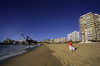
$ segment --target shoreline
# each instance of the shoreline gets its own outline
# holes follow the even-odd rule
[[[16,57],[5,63],[0,66],[93,66],[97,65],[95,66],[100,66],[100,51],[99,53],[100,49],[100,43],[91,43],[89,44],[73,44],[75,48],[77,48],[75,51],[71,52],[69,52],[69,47],[67,47],[67,44],[46,44],[42,45],[39,47],[31,51],[20,56]]]
[[[27,51],[21,54],[16,55],[12,56],[9,57],[2,60],[0,60],[0,65],[1,65],[9,61],[14,58],[25,54],[32,51],[37,48],[41,46],[41,45],[37,46],[36,46],[32,48],[27,48],[23,50],[27,50]]]
[[[58,65],[56,66],[61,66],[60,61],[56,60],[58,59],[56,58],[52,55],[53,51],[50,50],[49,47],[48,47],[45,45],[41,45],[41,46],[31,51],[21,55],[13,58],[6,62],[0,65],[1,66],[53,66]]]

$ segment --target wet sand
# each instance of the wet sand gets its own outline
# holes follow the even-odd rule
[[[52,55],[53,51],[50,50],[46,45],[43,45],[31,51],[20,56],[16,57],[1,65],[0,66],[53,66],[57,65],[58,66],[62,66],[60,65],[60,61],[59,61]]]
[[[73,44],[76,49],[76,51],[70,52],[69,51],[69,47],[67,47],[67,44],[49,44],[43,45],[33,50],[32,51],[22,55],[14,58],[7,62],[2,65],[0,65],[1,66],[100,66],[100,43],[95,44],[97,43],[93,44]]]

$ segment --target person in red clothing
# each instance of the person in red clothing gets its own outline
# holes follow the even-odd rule
[[[69,51],[72,52],[72,47],[73,45],[71,40],[70,40],[67,46],[69,47]]]

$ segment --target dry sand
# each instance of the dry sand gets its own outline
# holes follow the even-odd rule
[[[100,66],[100,43],[98,44],[73,44],[76,49],[77,47],[76,51],[70,52],[69,51],[69,47],[68,49],[67,44],[58,44],[58,45],[56,44],[52,45],[54,44],[50,45],[46,45],[53,51],[55,52],[52,54],[52,55],[56,57],[56,58],[60,60],[62,66]]]
[[[74,44],[74,47],[78,49],[75,50],[77,51],[69,52],[69,47],[67,47],[67,44],[49,44],[43,45],[38,48],[37,48],[34,50],[25,54],[14,58],[7,62],[2,65],[0,65],[1,66],[100,66],[100,43],[96,44]]]

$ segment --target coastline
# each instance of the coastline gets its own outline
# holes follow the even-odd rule
[[[62,66],[60,65],[60,61],[59,61],[52,55],[53,51],[50,50],[49,47],[48,47],[45,45],[41,45],[41,46],[27,53],[21,55],[13,58],[6,62],[0,65],[1,66],[53,66],[57,65],[58,66]]]
[[[29,52],[14,58],[5,63],[1,65],[0,66],[93,66],[97,65],[95,66],[100,66],[100,51],[99,53],[100,49],[100,43],[91,43],[89,44],[73,44],[76,49],[75,51],[71,52],[69,52],[69,47],[67,47],[67,44],[46,44],[42,45],[39,47]]]
[[[27,50],[27,51],[20,54],[8,57],[2,60],[0,60],[0,65],[1,65],[9,61],[14,58],[25,54],[32,51],[33,50],[41,46],[42,45],[37,45],[39,46],[36,46],[32,48],[26,48],[22,50]]]

